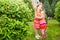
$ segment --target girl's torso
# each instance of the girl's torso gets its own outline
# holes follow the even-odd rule
[[[35,20],[37,20],[41,23],[39,24],[46,23],[45,18],[44,11],[41,11],[41,13],[38,9],[37,14],[37,16],[41,18],[35,18]]]

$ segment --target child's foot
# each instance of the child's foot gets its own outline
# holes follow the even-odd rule
[[[46,35],[42,35],[42,36],[39,37],[41,38],[46,38],[47,36]]]
[[[35,38],[38,39],[41,37],[38,35],[36,35]]]

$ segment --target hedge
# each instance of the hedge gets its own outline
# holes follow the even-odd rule
[[[29,31],[29,26],[28,22],[32,21],[33,19],[33,9],[32,8],[28,6],[28,4],[23,1],[25,0],[0,0],[0,40],[25,40],[26,37],[32,33],[29,34],[30,30]],[[28,1],[28,3],[29,3],[29,2]]]
[[[60,22],[60,1],[58,2],[57,2],[55,10],[55,16],[56,20]]]

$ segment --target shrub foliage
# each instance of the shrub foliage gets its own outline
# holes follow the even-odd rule
[[[34,19],[32,19],[33,15],[32,17],[33,13],[33,9],[30,7],[28,5],[29,2],[27,3],[24,2],[24,0],[0,0],[0,40],[24,40],[24,39],[28,34],[29,36],[28,32],[29,34],[29,27],[28,22],[29,22]]]
[[[60,1],[58,2],[57,2],[55,10],[55,15],[56,21],[57,19],[60,23]]]

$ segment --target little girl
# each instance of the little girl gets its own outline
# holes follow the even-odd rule
[[[46,24],[45,15],[45,11],[44,11],[42,3],[41,3],[37,5],[35,11],[35,16],[34,21],[34,25],[36,36],[34,36],[38,39],[41,38],[45,38],[46,36]],[[42,36],[39,36],[39,33],[38,33],[41,28],[42,34]]]

